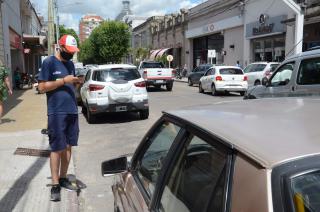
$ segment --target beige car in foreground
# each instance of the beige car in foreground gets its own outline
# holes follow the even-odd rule
[[[107,161],[102,163],[102,175],[107,176],[115,176],[115,182],[112,188],[114,195],[114,211],[142,212],[146,211],[163,212],[218,212],[222,211],[241,212],[285,212],[289,211],[304,212],[320,212],[320,131],[319,127],[320,119],[320,99],[304,98],[276,98],[247,101],[237,101],[189,108],[165,113],[146,135],[130,160],[126,156]]]

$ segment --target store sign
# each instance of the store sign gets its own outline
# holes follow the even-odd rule
[[[246,38],[248,39],[256,37],[268,36],[270,34],[280,34],[286,32],[286,25],[282,23],[281,22],[286,19],[286,15],[274,17],[269,17],[265,14],[261,14],[259,18],[259,21],[247,24],[246,27]]]
[[[203,28],[203,33],[207,33],[214,32],[215,28],[214,24],[210,24],[206,26]]]
[[[17,33],[10,29],[9,31],[10,39],[10,46],[15,48],[18,49],[20,48],[21,42],[21,38]]]

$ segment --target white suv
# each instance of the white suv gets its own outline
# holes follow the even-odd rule
[[[149,109],[148,96],[146,88],[146,83],[137,70],[136,66],[120,64],[115,64],[111,65],[102,65],[94,67],[87,72],[84,83],[80,91],[83,109],[83,112],[86,112],[88,122],[90,123],[94,122],[96,115],[100,113],[113,112],[124,112],[135,111],[139,113],[141,119],[147,119],[149,115]]]
[[[207,70],[207,71],[204,76],[200,78],[199,87],[199,92],[202,93],[206,91],[212,92],[212,95],[216,95],[218,91],[219,92],[238,92],[243,96],[247,90],[248,88],[247,80],[247,76],[245,76],[241,68],[236,67],[232,66],[215,66]]]
[[[257,62],[255,63],[249,64],[244,70],[244,72],[248,78],[248,85],[250,86],[254,86],[261,85],[262,83],[262,79],[265,77],[269,78],[277,67],[278,67],[279,63],[273,62]]]

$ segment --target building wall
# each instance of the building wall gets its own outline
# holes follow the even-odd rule
[[[285,15],[289,18],[293,18],[294,14],[292,10],[282,1],[271,1],[257,0],[255,1],[250,1],[246,4],[244,16],[245,25],[244,26],[244,32],[246,32],[246,24],[259,21],[259,18],[262,13],[266,14],[270,17],[276,17],[281,15]],[[293,26],[286,26],[286,31],[285,40],[286,38],[285,46],[285,50],[286,54],[290,52],[294,45],[294,30],[295,30]],[[254,61],[253,54],[251,53],[252,49],[252,45],[250,41],[246,38],[244,38],[244,53],[243,51],[244,59],[244,64],[248,64]]]
[[[4,41],[3,26],[2,21],[3,7],[1,3],[0,6],[0,59],[4,64],[5,62],[5,58],[4,54],[5,56],[4,49]]]
[[[243,63],[243,47],[244,29],[241,25],[241,27],[232,28],[232,29],[225,30],[224,35],[224,51],[226,51],[226,55],[224,57],[224,64],[229,65],[235,65],[238,60],[243,68],[244,61]],[[235,48],[231,48],[232,44]]]
[[[12,50],[10,44],[10,33],[9,29],[11,29],[20,36],[21,40],[22,38],[21,20],[20,9],[20,0],[12,0],[8,1],[4,1],[2,9],[3,15],[2,19],[4,35],[4,41],[5,59],[5,63],[7,67],[11,70],[11,72],[17,67],[21,68],[19,69],[23,71],[24,71],[24,62],[22,50],[22,46],[20,46],[20,49],[16,49]]]

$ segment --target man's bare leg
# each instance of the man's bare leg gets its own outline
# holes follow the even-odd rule
[[[57,151],[59,152],[51,152],[50,157],[50,164],[52,179],[52,184],[54,185],[59,184],[59,173],[61,158],[61,151]]]
[[[69,164],[70,163],[71,155],[71,146],[68,145],[66,149],[61,152],[61,159],[60,174],[60,178],[66,178],[67,173]]]

